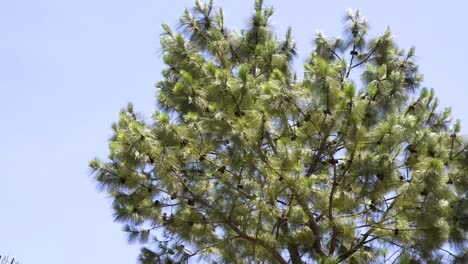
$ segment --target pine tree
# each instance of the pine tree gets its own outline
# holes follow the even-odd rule
[[[433,90],[420,87],[423,79],[415,60],[415,49],[404,50],[397,47],[389,29],[377,38],[369,39],[366,19],[357,11],[348,11],[345,17],[345,37],[331,39],[318,32],[315,41],[315,48],[304,66],[304,75],[299,79],[292,65],[297,50],[289,28],[283,40],[273,33],[269,23],[274,10],[257,0],[248,27],[238,32],[226,27],[222,9],[199,1],[181,16],[179,30],[175,31],[165,24],[161,42],[166,69],[162,72],[163,80],[157,83],[158,108],[149,121],[142,118],[130,104],[120,112],[119,121],[113,125],[113,136],[110,140],[110,153],[107,161],[94,160],[89,163],[99,185],[112,196],[115,220],[124,224],[130,240],[142,242],[141,263],[187,263],[194,260],[200,263],[389,263],[431,263],[451,262],[467,245],[468,215],[468,144],[460,133],[460,121],[453,121],[449,109],[440,110]]]
[[[4,256],[0,255],[0,264],[19,264],[19,262],[14,259],[16,258],[12,258],[8,256]]]

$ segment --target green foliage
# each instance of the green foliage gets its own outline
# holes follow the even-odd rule
[[[163,79],[157,83],[159,108],[149,121],[138,116],[131,105],[121,111],[119,121],[112,126],[114,133],[109,144],[109,161],[92,160],[90,165],[101,188],[108,191],[113,200],[115,220],[124,223],[129,240],[144,244],[140,258],[141,263],[187,263],[191,259],[215,263],[380,263],[397,260],[401,263],[439,263],[453,258],[447,249],[458,251],[466,247],[468,224],[468,143],[460,134],[460,122],[452,122],[449,110],[440,111],[433,90],[420,87],[422,76],[418,71],[414,47],[407,51],[397,48],[389,29],[375,39],[367,38],[367,22],[358,11],[348,11],[345,17],[345,39],[328,39],[318,32],[315,41],[316,46],[305,66],[304,76],[300,81],[291,66],[297,51],[289,28],[284,40],[279,40],[268,25],[274,10],[257,0],[247,29],[236,32],[226,27],[222,10],[214,7],[213,2],[203,3],[197,1],[194,8],[186,10],[180,19],[179,31],[164,24],[161,42],[166,69],[162,73]],[[360,76],[362,80],[353,80],[350,76]]]

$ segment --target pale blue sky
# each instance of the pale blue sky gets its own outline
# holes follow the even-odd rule
[[[2,148],[0,154],[0,253],[15,256],[24,264],[70,264],[135,263],[139,247],[128,246],[120,225],[113,223],[110,203],[105,194],[97,192],[87,167],[88,161],[95,156],[104,157],[107,153],[107,140],[111,133],[110,125],[117,117],[119,109],[131,100],[137,110],[148,117],[154,109],[155,95],[154,83],[159,80],[162,67],[159,49],[160,22],[175,25],[184,7],[192,4],[193,0],[134,0],[0,0],[0,139]],[[415,44],[422,72],[426,75],[424,85],[435,88],[443,106],[452,106],[454,115],[468,123],[467,98],[468,54],[465,47],[468,42],[467,16],[468,4],[464,1],[351,1],[271,0],[266,3],[275,5],[276,13],[271,21],[281,36],[289,24],[293,27],[293,34],[299,45],[298,66],[313,47],[311,43],[317,28],[332,36],[341,33],[341,18],[347,8],[359,8],[371,23],[371,36],[381,32],[390,24],[400,46],[406,48]],[[240,27],[246,22],[254,0],[216,1],[225,8],[228,24]]]

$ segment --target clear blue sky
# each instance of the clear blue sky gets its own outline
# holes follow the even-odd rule
[[[119,224],[113,223],[110,203],[105,194],[97,192],[87,167],[88,161],[95,156],[105,157],[107,153],[107,140],[111,134],[110,124],[117,118],[119,109],[131,100],[137,110],[148,117],[154,109],[155,95],[154,83],[159,80],[162,67],[159,49],[160,22],[175,25],[184,7],[193,4],[191,0],[164,1],[160,0],[10,0],[0,0],[0,143],[0,253],[15,256],[23,263],[44,264],[70,264],[135,263],[138,252],[138,246],[128,246]],[[468,4],[464,1],[348,1],[272,0],[266,2],[277,7],[272,21],[276,30],[282,34],[290,24],[299,46],[298,66],[313,47],[311,42],[318,28],[330,36],[341,34],[341,18],[347,8],[359,8],[371,23],[371,36],[381,32],[390,24],[400,46],[407,48],[415,44],[422,72],[426,75],[424,85],[435,88],[443,106],[451,106],[456,117],[461,118],[468,128],[467,88],[468,32],[466,25]],[[224,6],[228,23],[239,28],[246,22],[254,0],[216,1]]]

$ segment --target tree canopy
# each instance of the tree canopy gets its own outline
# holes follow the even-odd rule
[[[376,38],[368,38],[368,24],[358,11],[348,11],[345,16],[343,38],[328,38],[318,32],[315,38],[315,47],[304,64],[304,75],[299,79],[291,63],[297,54],[290,28],[283,37],[276,36],[270,26],[273,9],[256,0],[248,26],[239,32],[226,27],[222,8],[215,7],[212,1],[204,3],[198,1],[181,15],[177,31],[164,24],[161,44],[165,68],[156,86],[158,106],[150,120],[141,117],[131,104],[121,111],[118,122],[112,125],[113,135],[109,142],[110,151],[107,161],[96,159],[90,162],[97,184],[111,196],[115,221],[122,222],[130,240],[142,242],[141,263],[292,263],[438,263],[448,261],[463,261],[462,252],[467,243],[468,217],[468,143],[461,134],[460,121],[453,121],[449,109],[440,109],[433,89],[421,87],[422,78],[415,60],[415,48],[404,50],[397,46],[389,29]]]

